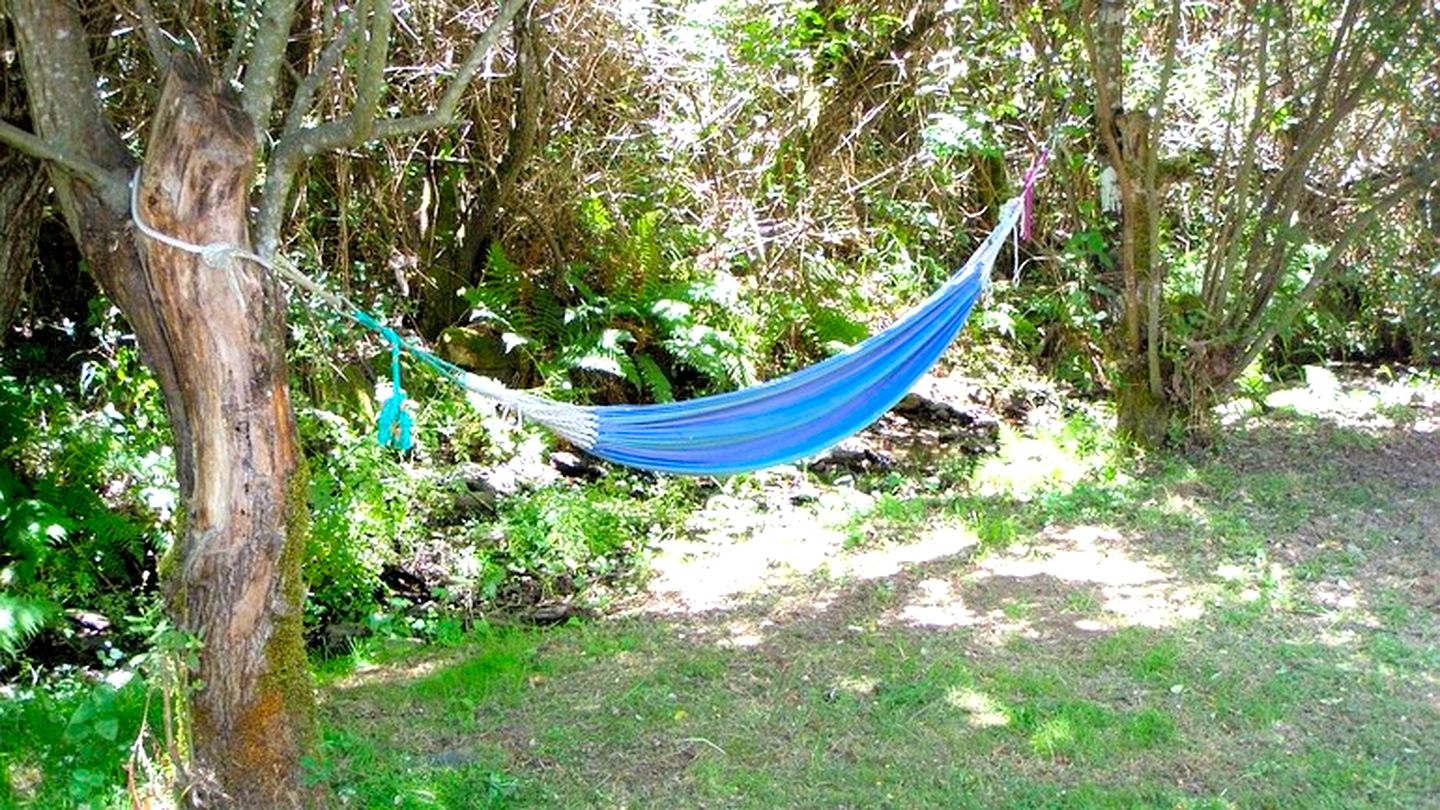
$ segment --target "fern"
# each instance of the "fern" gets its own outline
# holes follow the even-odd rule
[[[18,654],[33,635],[43,628],[56,612],[52,604],[34,599],[27,599],[0,593],[0,653],[9,656]]]
[[[639,283],[633,286],[642,292],[642,298],[648,298],[657,292],[652,286],[666,280],[669,268],[664,260],[663,251],[658,239],[657,226],[661,212],[653,209],[638,218],[626,246],[625,252],[635,265],[636,279]]]
[[[674,400],[673,390],[670,382],[657,362],[649,354],[641,354],[635,358],[636,366],[645,388],[656,402],[670,402]]]
[[[570,391],[575,381],[570,372],[586,371],[624,382],[634,392],[657,402],[674,400],[677,374],[692,380],[698,378],[706,390],[725,390],[752,383],[754,376],[743,341],[735,336],[737,289],[733,283],[724,288],[713,278],[696,278],[688,265],[678,259],[685,231],[666,232],[662,210],[648,211],[618,228],[602,200],[589,198],[580,203],[579,219],[595,243],[594,264],[573,264],[565,268],[556,285],[538,284],[507,257],[499,245],[492,245],[486,280],[465,293],[472,304],[474,320],[487,322],[505,331],[506,341],[527,347],[550,388]]]

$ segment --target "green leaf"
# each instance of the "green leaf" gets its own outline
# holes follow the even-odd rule
[[[670,382],[656,361],[648,355],[642,354],[635,358],[638,373],[654,400],[658,402],[670,402],[674,400],[673,389]]]
[[[41,629],[54,613],[54,608],[44,601],[23,599],[0,593],[0,651],[10,654],[16,654],[33,635]]]
[[[94,733],[101,738],[108,742],[113,742],[117,739],[119,731],[119,723],[118,719],[112,716],[100,718],[94,725]]]

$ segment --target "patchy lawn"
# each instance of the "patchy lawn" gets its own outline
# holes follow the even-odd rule
[[[964,478],[932,471],[826,482],[791,470],[723,482],[693,519],[686,539],[657,550],[649,591],[600,619],[549,630],[491,628],[446,649],[361,646],[324,676],[325,759],[313,769],[345,805],[413,807],[1440,807],[1440,390],[1422,383],[1315,384],[1277,397],[1266,415],[1232,414],[1216,449],[1202,456],[1121,460],[1104,431],[1082,414],[1006,434],[1001,453]]]

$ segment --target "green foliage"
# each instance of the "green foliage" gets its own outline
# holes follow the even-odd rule
[[[121,351],[114,365],[90,367],[88,403],[76,403],[59,383],[0,376],[0,413],[4,413],[0,450],[0,664],[21,654],[26,642],[65,608],[98,612],[113,622],[140,609],[152,599],[154,559],[168,545],[166,536],[175,508],[172,460],[152,396],[154,385],[130,349]],[[62,635],[71,631],[57,624]]]
[[[105,682],[95,684],[73,673],[16,691],[0,704],[0,804],[7,806],[53,807],[128,807],[125,797],[125,770],[131,747],[139,735],[148,702],[146,685],[136,678],[117,688]],[[151,707],[158,716],[158,704]]]
[[[631,582],[650,547],[679,530],[694,503],[687,482],[670,482],[652,492],[620,476],[586,488],[565,486],[545,488],[504,502],[494,523],[475,526],[471,556],[458,573],[486,599],[535,588],[544,599],[577,595],[593,597],[604,593],[596,588],[623,588]]]
[[[401,550],[413,548],[426,528],[418,513],[427,484],[397,454],[381,446],[370,431],[370,423],[347,419],[317,408],[300,408],[298,416],[301,437],[311,466],[309,495],[310,527],[303,567],[310,593],[306,605],[306,625],[312,630],[327,624],[361,623],[382,604],[378,596],[383,590],[379,575],[386,564],[396,560]]]
[[[652,210],[639,215],[625,229],[616,226],[604,205],[592,197],[580,203],[581,218],[594,240],[592,263],[570,265],[557,284],[544,284],[513,263],[498,244],[492,246],[485,282],[464,292],[472,308],[472,319],[500,327],[507,347],[530,352],[553,391],[591,388],[590,378],[626,384],[638,395],[657,401],[669,401],[680,387],[688,393],[731,389],[753,381],[753,369],[735,328],[744,326],[736,315],[737,289],[727,273],[700,273],[677,253],[687,236],[682,232],[671,234],[661,227],[660,211]]]

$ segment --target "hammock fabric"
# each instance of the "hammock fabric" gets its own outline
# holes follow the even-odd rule
[[[470,373],[409,342],[343,296],[325,289],[278,256],[268,260],[240,246],[221,243],[193,244],[155,230],[144,221],[138,203],[139,171],[131,183],[131,213],[135,226],[149,238],[199,256],[209,265],[229,271],[235,260],[250,261],[295,283],[363,326],[381,334],[392,347],[393,394],[380,413],[378,433],[382,444],[404,450],[411,446],[411,426],[400,381],[400,356],[405,351],[465,388],[546,427],[597,457],[640,469],[690,475],[725,475],[760,469],[816,454],[868,426],[899,401],[938,359],[959,332],[985,286],[1004,241],[1019,226],[1028,235],[1033,191],[1051,149],[1045,148],[1025,173],[1022,195],[1003,205],[996,226],[966,264],[929,298],[895,324],[846,351],[799,372],[742,390],[678,403],[634,406],[580,407],[509,389],[495,380]]]
[[[959,332],[982,291],[1004,241],[1016,227],[1025,206],[1021,197],[1004,204],[997,225],[968,261],[934,294],[889,328],[839,354],[798,372],[743,390],[670,404],[579,407],[513,391],[490,379],[463,372],[456,379],[469,390],[498,402],[547,427],[594,456],[627,466],[660,472],[695,475],[727,475],[777,465],[816,454],[870,425],[897,403],[939,358]]]

